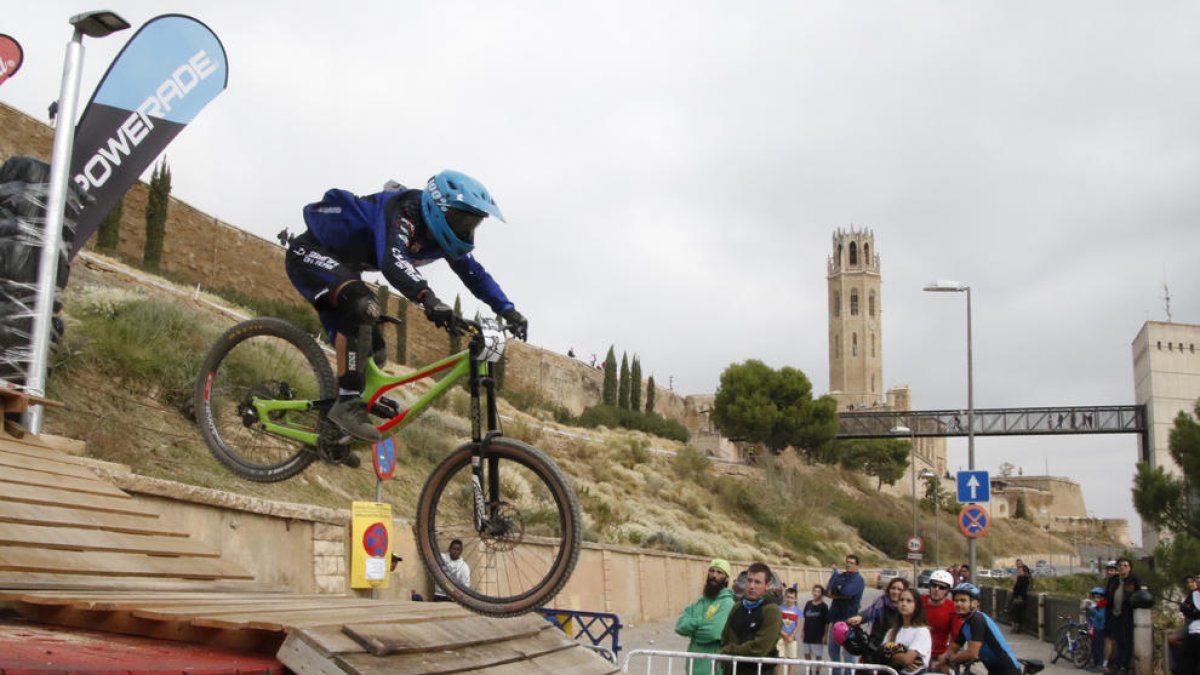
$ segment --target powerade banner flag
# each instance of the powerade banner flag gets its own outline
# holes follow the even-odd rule
[[[226,87],[228,76],[226,54],[220,41],[206,25],[188,16],[169,14],[152,19],[139,29],[112,63],[82,115],[77,127],[70,171],[72,182],[92,198],[79,217],[71,255],[72,259],[95,232],[100,222],[167,145],[201,110]]]
[[[0,34],[0,85],[14,75],[20,67],[23,61],[23,51],[19,43],[11,37],[5,34]]]

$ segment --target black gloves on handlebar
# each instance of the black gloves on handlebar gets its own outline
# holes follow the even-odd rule
[[[527,341],[528,329],[528,320],[519,312],[514,308],[510,308],[502,314],[509,329],[514,336],[523,341]]]
[[[454,316],[452,308],[439,300],[432,292],[425,294],[422,303],[424,307],[426,317],[439,328],[451,329]]]

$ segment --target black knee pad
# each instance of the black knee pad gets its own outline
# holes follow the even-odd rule
[[[371,329],[380,315],[380,310],[376,297],[362,281],[356,281],[348,284],[339,291],[336,308],[338,319],[338,331],[352,338],[356,337],[360,327],[365,326]]]

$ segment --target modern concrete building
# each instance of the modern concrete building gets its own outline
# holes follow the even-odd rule
[[[1149,321],[1142,326],[1132,343],[1136,403],[1145,405],[1147,410],[1148,442],[1139,449],[1139,460],[1149,463],[1153,467],[1161,467],[1169,474],[1180,475],[1180,470],[1170,455],[1168,449],[1169,435],[1177,415],[1181,412],[1192,413],[1200,392],[1200,325],[1167,322]],[[1161,535],[1150,526],[1142,523],[1142,546],[1150,550],[1157,545]]]

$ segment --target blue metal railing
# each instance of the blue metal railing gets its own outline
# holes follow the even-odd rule
[[[540,611],[546,620],[574,639],[587,638],[593,646],[611,652],[605,657],[615,663],[621,647],[619,639],[619,633],[622,625],[618,614],[548,608],[541,608]],[[611,640],[611,647],[606,647],[600,643],[606,640]]]

